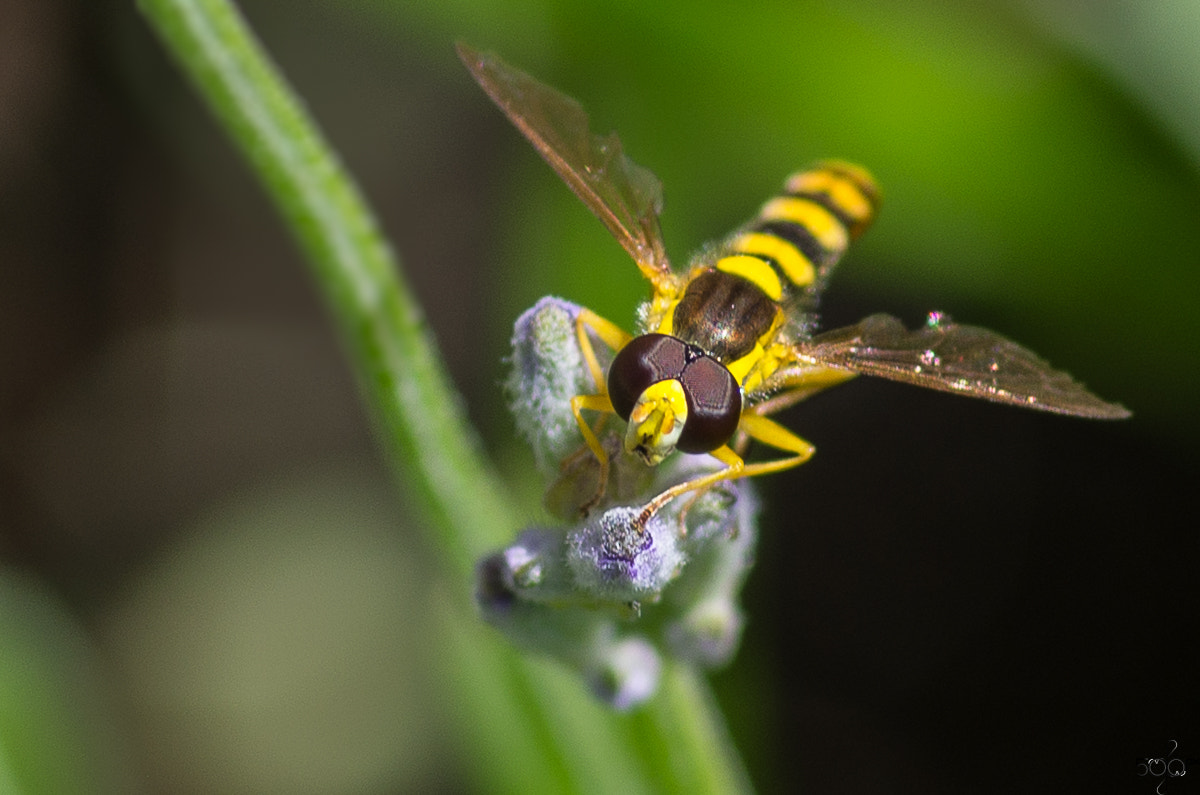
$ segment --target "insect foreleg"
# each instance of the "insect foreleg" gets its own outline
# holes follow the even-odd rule
[[[584,440],[600,465],[599,480],[596,492],[580,509],[585,514],[598,504],[605,494],[609,477],[610,460],[598,437],[607,415],[615,413],[607,391],[607,383],[604,372],[596,355],[589,329],[606,345],[615,352],[625,346],[632,337],[617,325],[585,308],[581,308],[575,322],[578,344],[595,384],[596,394],[574,396],[571,401],[572,411]],[[602,414],[594,429],[583,419],[582,410],[598,411]]]
[[[581,513],[586,514],[601,501],[606,491],[610,464],[609,457],[595,433],[582,416],[582,410],[586,409],[598,411],[605,415],[615,413],[607,393],[599,395],[579,395],[571,398],[571,408],[581,433],[588,447],[596,458],[600,466],[599,479],[596,491],[592,497],[580,507]],[[604,422],[603,415],[597,427]]]
[[[578,344],[594,380],[598,394],[607,395],[606,378],[597,358],[588,329],[592,330],[602,342],[615,352],[620,350],[632,339],[631,335],[607,319],[585,308],[581,308],[575,322]]]

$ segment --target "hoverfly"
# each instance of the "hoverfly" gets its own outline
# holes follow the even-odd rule
[[[667,489],[646,505],[639,517],[639,528],[670,499],[721,481],[781,471],[808,461],[815,448],[768,416],[860,373],[1021,407],[1094,419],[1120,419],[1131,415],[1122,405],[1103,401],[1028,350],[989,330],[955,323],[935,312],[923,328],[908,331],[895,317],[877,314],[849,327],[812,335],[812,309],[828,275],[851,241],[867,228],[877,211],[879,192],[871,175],[861,166],[830,160],[788,177],[783,192],[764,204],[757,216],[719,245],[702,250],[684,272],[673,271],[665,252],[659,224],[663,190],[657,177],[625,156],[617,136],[591,134],[586,113],[574,100],[492,56],[459,44],[457,53],[480,86],[632,257],[653,290],[638,336],[585,309],[578,316],[575,333],[596,386],[595,393],[576,396],[570,405],[584,440],[600,464],[599,488],[584,512],[601,500],[608,478],[609,456],[581,412],[615,414],[627,423],[624,448],[654,466],[675,451],[709,454],[725,466]],[[750,438],[787,454],[775,460],[745,463],[741,454]],[[589,334],[593,334],[615,353],[605,376]]]

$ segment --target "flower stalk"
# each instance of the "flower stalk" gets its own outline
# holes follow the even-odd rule
[[[399,263],[349,175],[234,6],[226,0],[138,0],[142,12],[256,175],[300,246],[357,373],[384,448],[404,483],[415,491],[429,519],[427,541],[439,559],[439,589],[447,598],[430,608],[442,619],[444,666],[462,733],[471,747],[474,776],[480,790],[725,792],[749,789],[747,779],[705,686],[690,665],[664,661],[659,695],[626,717],[601,709],[578,687],[564,687],[555,673],[517,653],[481,626],[468,605],[476,557],[515,529],[517,510],[505,499],[498,479],[486,464],[441,364],[422,314],[400,274]],[[616,645],[613,659],[638,653]]]

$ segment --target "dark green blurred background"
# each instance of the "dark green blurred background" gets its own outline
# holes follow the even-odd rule
[[[766,505],[760,563],[747,587],[749,626],[740,658],[713,678],[740,748],[761,791],[1152,791],[1135,763],[1171,750],[1199,760],[1195,488],[1200,363],[1192,330],[1200,279],[1200,3],[1000,2],[552,3],[248,0],[241,6],[363,187],[400,254],[486,446],[539,517],[528,453],[516,446],[499,388],[512,320],[543,294],[579,301],[627,326],[646,287],[618,247],[476,88],[452,52],[455,38],[490,50],[574,96],[666,185],[665,235],[675,261],[749,217],[790,171],[820,157],[843,157],[868,165],[885,190],[881,218],[841,266],[822,306],[827,327],[885,310],[917,325],[930,308],[1007,333],[1135,413],[1114,425],[1043,416],[861,380],[788,412],[785,422],[821,449],[812,464],[761,483]],[[128,3],[9,0],[0,4],[0,737],[62,767],[39,773],[49,793],[87,781],[89,791],[254,792],[396,792],[469,787],[436,659],[421,640],[439,617],[412,506],[391,492],[352,381],[297,252],[254,183]]]

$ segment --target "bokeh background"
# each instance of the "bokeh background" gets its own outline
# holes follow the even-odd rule
[[[676,261],[748,217],[789,171],[823,156],[858,160],[873,170],[886,192],[880,220],[841,266],[822,304],[827,328],[885,310],[916,326],[931,308],[1005,332],[1135,412],[1132,421],[1105,424],[1049,417],[862,379],[789,411],[784,421],[821,450],[809,466],[765,480],[761,559],[746,589],[749,622],[741,655],[712,680],[755,784],[761,791],[1152,791],[1158,780],[1137,777],[1138,760],[1169,754],[1192,759],[1194,775],[1165,783],[1167,793],[1200,786],[1196,489],[1200,363],[1194,331],[1200,271],[1200,4],[1109,0],[707,3],[246,0],[240,5],[368,195],[400,255],[486,447],[537,519],[539,487],[512,432],[499,386],[512,320],[543,294],[560,294],[627,325],[646,287],[622,252],[476,88],[452,52],[455,38],[492,51],[583,101],[599,130],[618,129],[628,152],[666,184],[665,236]],[[43,792],[389,792],[470,790],[474,783],[430,632],[446,585],[431,581],[416,508],[390,480],[329,322],[295,248],[259,189],[129,3],[0,0],[0,789],[21,782]]]

